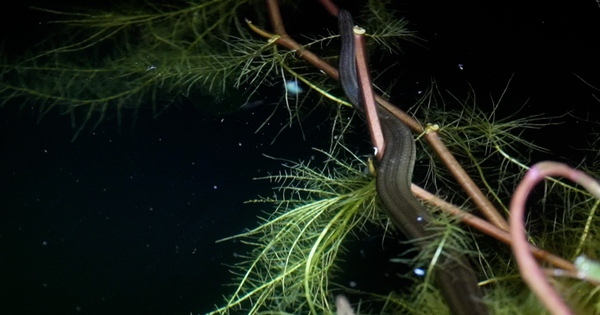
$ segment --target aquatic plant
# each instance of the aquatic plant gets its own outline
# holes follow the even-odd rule
[[[430,161],[424,189],[413,185],[413,191],[435,215],[427,228],[431,233],[417,255],[404,255],[397,259],[410,267],[427,266],[424,277],[408,274],[393,280],[412,289],[383,295],[353,290],[335,281],[348,239],[361,236],[367,224],[372,224],[387,232],[386,237],[397,237],[387,217],[380,210],[374,177],[363,172],[367,162],[344,147],[344,136],[351,123],[341,117],[339,106],[348,105],[338,86],[339,73],[331,63],[337,61],[336,30],[325,36],[311,38],[302,45],[287,34],[277,1],[213,1],[196,0],[178,7],[155,5],[121,11],[81,13],[69,13],[40,9],[63,18],[53,22],[65,26],[71,35],[62,45],[53,48],[50,41],[39,51],[19,60],[5,60],[1,67],[0,98],[5,107],[25,99],[42,116],[54,109],[69,115],[76,126],[74,138],[92,122],[101,123],[107,115],[120,115],[127,110],[137,111],[149,100],[155,114],[160,113],[179,96],[212,97],[213,111],[224,113],[232,111],[226,101],[238,89],[237,96],[249,100],[263,87],[288,78],[302,82],[310,89],[293,103],[286,92],[282,99],[289,114],[289,123],[299,122],[307,99],[317,98],[320,105],[336,107],[332,112],[337,117],[329,149],[319,151],[327,160],[323,165],[312,166],[305,162],[285,161],[288,167],[280,173],[262,178],[276,183],[276,196],[250,201],[273,205],[275,210],[262,218],[258,227],[235,237],[249,245],[250,250],[232,270],[235,275],[235,290],[211,314],[242,312],[246,314],[329,314],[334,312],[334,295],[344,292],[357,307],[356,314],[381,313],[440,314],[448,312],[431,272],[452,252],[465,253],[473,262],[485,294],[484,301],[492,312],[499,314],[540,313],[543,306],[522,283],[518,268],[509,249],[483,236],[487,235],[503,243],[514,245],[508,233],[508,205],[518,183],[528,169],[529,161],[522,148],[541,150],[522,136],[522,130],[540,128],[553,122],[549,117],[496,118],[496,110],[501,104],[504,94],[490,104],[488,113],[480,108],[487,106],[472,93],[463,98],[441,91],[435,84],[418,100],[411,116],[378,95],[374,99],[417,133],[420,159]],[[526,248],[547,266],[549,278],[573,311],[599,315],[597,276],[598,243],[597,200],[585,190],[559,179],[546,178],[543,194],[535,206],[539,216],[527,223],[532,228]],[[390,51],[399,51],[399,39],[415,40],[405,23],[378,1],[369,1],[363,14],[373,46]],[[262,21],[268,16],[272,31],[242,18],[242,11]],[[322,1],[323,7],[335,15],[337,9],[328,1]],[[458,104],[459,111],[446,109],[450,103]]]

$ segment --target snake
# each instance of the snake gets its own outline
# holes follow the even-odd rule
[[[411,189],[413,172],[416,158],[416,147],[413,135],[408,126],[378,103],[377,112],[386,146],[377,168],[376,183],[377,193],[384,210],[396,228],[419,247],[424,247],[430,240],[432,233],[426,228],[431,221],[431,215],[419,201],[414,196]],[[462,254],[449,251],[448,255],[451,259],[441,258],[440,264],[435,269],[435,275],[437,286],[445,298],[450,309],[453,314],[488,314],[487,306],[482,302],[482,293],[475,273],[468,261]],[[339,66],[339,76],[342,87],[348,99],[355,109],[364,114],[363,102],[356,69],[355,48],[352,16],[347,10],[341,9],[338,14],[338,25],[340,33],[341,43]]]

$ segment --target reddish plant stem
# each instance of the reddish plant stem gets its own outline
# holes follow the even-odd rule
[[[276,34],[280,36],[290,38],[286,31],[280,12],[278,1],[267,0],[267,11],[273,14],[269,14],[270,22],[271,20],[271,25]]]
[[[440,158],[456,179],[488,220],[493,224],[503,230],[508,231],[508,223],[485,196],[469,176],[460,165],[453,155],[443,143],[436,131],[428,131],[425,136]]]
[[[487,218],[494,217],[494,225],[503,230],[508,231],[508,225],[505,220],[481,191],[473,182],[447,149],[436,133],[425,137],[434,148],[465,190],[474,201],[480,210],[484,213]],[[339,73],[337,69],[329,64],[313,53],[305,49],[298,43],[288,36],[282,22],[277,0],[267,0],[267,5],[273,26],[273,29],[277,31],[277,35],[265,31],[248,22],[249,26],[258,34],[269,39],[274,39],[277,44],[297,53],[302,58],[334,79],[339,80]],[[405,123],[414,131],[421,134],[425,130],[420,123],[411,116],[402,111],[379,95],[375,94],[376,101]],[[547,260],[554,265],[563,269],[570,270],[575,270],[574,266],[570,263],[560,258],[554,259],[554,255],[540,249],[537,249],[532,251],[541,259]],[[497,231],[488,233],[486,229],[481,231],[496,238],[506,243],[510,242],[510,238],[505,237],[499,229],[491,227],[491,225],[486,225],[490,231]],[[469,221],[471,215],[459,210],[463,221],[479,229],[478,224],[471,224]],[[333,4],[327,7],[329,12],[334,15],[337,15],[338,8]],[[321,0],[321,2],[332,3],[328,0]]]
[[[508,231],[509,227],[506,220],[477,186],[448,149],[440,138],[438,133],[432,130],[426,132],[425,137],[430,145],[436,152],[442,161],[451,172],[457,181],[467,193],[478,208],[487,219],[502,230]],[[379,95],[375,95],[376,101],[405,123],[414,131],[421,134],[425,131],[421,124],[411,116],[402,111]]]
[[[513,195],[510,206],[510,233],[512,240],[512,249],[516,259],[522,278],[551,313],[557,315],[564,315],[573,314],[560,295],[547,280],[545,274],[533,256],[529,248],[523,220],[524,220],[525,205],[529,194],[535,186],[547,176],[560,176],[565,177],[582,185],[591,192],[599,192],[598,183],[584,173],[573,169],[562,163],[550,162],[540,162],[531,167],[517,187]]]
[[[443,211],[459,219],[466,224],[480,231],[485,234],[494,238],[508,245],[511,245],[511,237],[509,233],[499,228],[487,221],[462,210],[456,206],[434,195],[420,187],[412,183],[412,191],[418,198],[425,201],[429,204],[433,205],[439,208]],[[532,245],[529,245],[529,249],[535,257],[546,261],[553,265],[554,267],[569,271],[575,271],[576,269],[572,263],[558,256],[552,254]]]
[[[381,126],[377,112],[377,108],[372,87],[372,83],[368,66],[364,38],[364,29],[354,26],[354,34],[356,50],[356,68],[359,79],[360,88],[362,93],[363,103],[370,132],[372,143],[376,149],[375,155],[379,161],[381,159],[385,150],[385,143]]]
[[[319,0],[319,1],[326,11],[330,13],[332,16],[337,17],[339,12],[339,8],[330,0]]]

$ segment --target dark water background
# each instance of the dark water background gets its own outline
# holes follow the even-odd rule
[[[225,264],[236,263],[235,254],[244,249],[234,242],[214,243],[219,239],[255,226],[261,207],[242,203],[259,195],[270,195],[271,183],[251,179],[281,170],[280,162],[264,158],[264,154],[296,160],[309,159],[314,153],[310,147],[327,148],[326,138],[315,128],[309,128],[306,139],[302,139],[298,128],[287,130],[275,144],[270,144],[275,126],[258,134],[254,132],[269,111],[261,109],[224,117],[216,117],[197,109],[202,99],[172,107],[156,118],[148,111],[141,110],[135,124],[128,114],[121,129],[113,117],[91,132],[84,132],[72,143],[73,131],[67,118],[52,112],[39,122],[26,103],[19,112],[17,103],[0,109],[0,314],[187,314],[210,311],[230,289],[222,286],[231,279]],[[584,155],[574,149],[585,147],[594,137],[600,104],[592,95],[600,96],[600,92],[584,84],[575,74],[600,88],[600,8],[594,0],[581,1],[407,1],[395,4],[425,42],[420,45],[407,45],[403,56],[396,57],[407,69],[397,77],[399,88],[391,92],[394,100],[408,100],[425,88],[433,76],[442,87],[464,93],[470,84],[483,97],[498,96],[512,76],[512,82],[500,114],[510,114],[527,102],[523,114],[540,113],[559,115],[569,112],[593,123],[574,122],[549,128],[533,135],[535,143],[551,148],[557,156],[578,160]],[[43,36],[44,27],[39,14],[26,9],[23,3],[2,4],[2,34],[7,41],[5,53],[18,53]],[[305,28],[305,34],[336,26],[324,16]],[[314,14],[315,8],[287,16],[290,21],[299,16]],[[287,116],[283,114],[274,118],[274,124],[283,123]],[[317,119],[308,121],[308,126],[322,123]],[[55,3],[33,3],[51,8]],[[300,33],[302,29],[290,27],[292,34]],[[378,62],[389,62],[392,57],[384,56]]]

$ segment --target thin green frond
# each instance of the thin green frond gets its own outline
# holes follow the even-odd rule
[[[232,310],[240,310],[248,314],[261,314],[265,311],[287,312],[297,314],[328,314],[332,311],[330,277],[337,271],[336,262],[343,251],[343,241],[351,234],[361,229],[366,222],[373,221],[378,216],[376,207],[374,181],[357,170],[355,162],[348,164],[329,155],[330,162],[321,169],[314,169],[305,164],[288,162],[287,170],[279,174],[262,178],[276,183],[276,198],[261,199],[250,202],[274,203],[275,211],[262,220],[262,224],[257,228],[231,238],[238,238],[253,245],[247,262],[234,268],[234,272],[238,277],[239,284],[224,306],[216,310],[210,314],[225,314]]]
[[[376,47],[387,50],[390,53],[396,54],[402,52],[402,43],[406,41],[421,41],[417,36],[415,32],[409,29],[409,22],[403,18],[397,18],[401,15],[391,9],[386,5],[387,1],[372,0],[367,2],[366,8],[363,11],[362,17],[364,15],[366,25],[359,25],[367,30],[368,36],[376,42]]]

